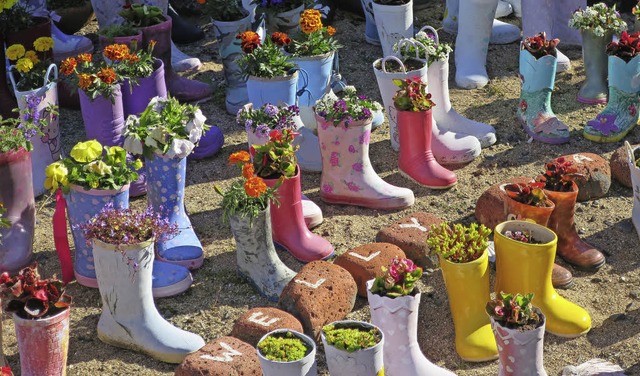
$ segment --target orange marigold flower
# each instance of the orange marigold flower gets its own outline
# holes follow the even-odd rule
[[[92,85],[96,78],[95,76],[83,73],[82,73],[78,75],[78,79],[79,79],[78,85],[80,89],[85,90],[89,88]]]
[[[108,46],[103,50],[103,55],[108,59],[114,61],[120,61],[124,59],[130,52],[129,47],[125,44],[112,44]]]
[[[100,72],[97,73],[97,77],[102,81],[107,84],[111,84],[113,83],[117,80],[117,76],[115,72],[112,68],[101,68]]]
[[[258,197],[267,191],[267,187],[262,178],[258,177],[249,177],[245,182],[244,186],[246,194],[251,197]]]
[[[243,166],[242,172],[242,176],[246,179],[247,179],[251,178],[254,174],[255,171],[252,163],[245,163]]]
[[[250,31],[244,31],[235,37],[241,39],[241,48],[244,53],[250,53],[256,48],[261,45],[261,41],[259,36],[256,32]]]
[[[136,63],[140,61],[140,57],[135,54],[127,54],[127,56],[125,58],[126,61],[130,63]]]
[[[283,46],[288,44],[291,43],[291,39],[289,37],[286,33],[278,32],[274,32],[271,36],[271,40],[279,46]]]
[[[82,53],[84,54],[80,54],[77,56],[77,60],[80,62],[92,62],[92,55],[88,53]]]
[[[60,70],[63,75],[68,76],[72,74],[75,70],[77,66],[78,63],[76,59],[72,57],[70,57],[63,60],[60,66]]]
[[[326,31],[329,36],[333,36],[336,32],[336,29],[335,28],[331,26],[327,26]]]
[[[235,165],[239,163],[246,163],[248,162],[252,159],[247,151],[238,151],[240,152],[232,153],[230,156],[228,160],[229,165]]]
[[[40,62],[36,52],[32,50],[29,50],[28,52],[27,50],[24,56],[30,60],[31,60],[34,65]]]
[[[319,30],[323,27],[321,19],[321,15],[319,11],[314,9],[307,9],[301,13],[299,24],[301,29],[304,33],[309,34]]]

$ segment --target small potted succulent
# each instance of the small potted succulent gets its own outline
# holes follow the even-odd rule
[[[543,363],[543,352],[545,325],[545,317],[540,310],[532,305],[533,293],[523,295],[519,293],[514,295],[500,292],[496,298],[486,303],[486,311],[490,318],[493,331],[499,350],[499,374],[522,375],[530,375],[547,376]]]
[[[91,2],[87,0],[46,0],[46,8],[51,11],[55,11],[60,17],[60,19],[54,23],[60,30],[66,34],[74,34],[84,27],[90,21],[94,14]]]
[[[544,226],[546,226],[555,207],[553,203],[546,195],[544,191],[545,183],[532,181],[528,183],[506,184],[501,186],[501,190],[505,193],[504,206],[505,218],[510,219],[519,219],[528,218]]]
[[[18,275],[11,277],[6,271],[0,275],[0,294],[6,302],[5,311],[12,312],[20,356],[21,374],[26,376],[49,375],[64,375],[66,371],[67,356],[69,339],[69,315],[72,298],[65,293],[62,281],[57,280],[55,276],[50,279],[41,279],[37,269],[37,262],[30,266],[21,270]]]
[[[251,6],[256,7],[255,10],[256,15],[266,14],[266,22],[267,30],[272,31],[278,31],[287,33],[296,31],[299,25],[300,16],[303,11],[305,6],[303,0],[251,0]]]
[[[263,374],[266,376],[317,376],[317,369],[315,357],[316,353],[316,346],[314,341],[309,337],[304,334],[288,329],[278,329],[264,335],[257,344],[257,351]]]
[[[321,339],[324,346],[329,373],[333,376],[378,375],[384,372],[383,356],[384,334],[377,326],[365,322],[348,320],[332,322],[321,329]]]
[[[393,47],[400,39],[412,37],[414,32],[413,21],[413,0],[372,0],[372,8],[380,42],[383,52],[383,56],[390,56],[394,54]]]
[[[450,308],[455,330],[456,351],[462,359],[467,361],[476,362],[491,360],[497,358],[497,350],[495,340],[491,331],[489,319],[483,313],[486,302],[489,298],[488,238],[492,231],[483,225],[474,223],[468,226],[460,224],[451,225],[446,222],[431,226],[427,241],[431,253],[438,256],[449,299]]]

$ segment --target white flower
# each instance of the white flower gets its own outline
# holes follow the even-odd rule
[[[199,141],[202,136],[203,132],[203,131],[202,127],[199,127],[195,125],[192,121],[190,121],[185,128],[188,133],[188,137],[191,142],[196,143]]]
[[[164,103],[168,99],[157,96],[151,99],[147,107],[152,107],[155,112],[159,112],[163,109],[165,105]]]
[[[164,144],[168,142],[169,137],[168,136],[167,130],[163,128],[154,128],[149,132],[149,136],[154,139]]]
[[[206,118],[202,113],[200,109],[197,109],[194,113],[194,117],[192,121],[188,122],[190,123],[193,122],[198,129],[202,130],[204,125],[205,125]],[[188,128],[187,131],[189,131]]]
[[[139,120],[138,116],[134,115],[129,115],[126,120],[125,126],[126,124],[127,131],[131,130],[134,131],[139,125]]]
[[[133,154],[139,155],[143,153],[143,147],[141,142],[137,137],[136,135],[132,134],[130,134],[125,138],[123,147],[129,152]]]
[[[145,140],[145,146],[155,149],[158,149],[158,144],[155,139],[154,140],[151,136],[147,136]]]
[[[169,148],[165,155],[170,158],[177,158],[181,159],[186,157],[191,153],[195,146],[192,142],[188,140],[178,139],[173,139]]]
[[[346,95],[353,94],[357,93],[356,92],[356,90],[355,86],[350,85],[346,85],[343,90]]]

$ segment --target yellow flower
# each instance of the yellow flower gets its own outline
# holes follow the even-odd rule
[[[77,162],[86,163],[94,161],[99,158],[102,154],[102,145],[98,141],[94,140],[89,141],[77,143],[72,149],[70,153],[71,157],[75,159]]]
[[[60,161],[58,161],[53,163],[46,167],[45,172],[46,180],[45,178],[44,186],[45,188],[54,192],[60,187],[67,186],[69,183],[67,176],[68,174],[68,170],[64,164]]]
[[[106,147],[107,156],[108,156],[114,159],[113,160],[114,164],[123,164],[126,160],[126,151],[122,147],[116,146],[112,146],[110,147]]]
[[[111,174],[112,172],[112,168],[104,162],[101,160],[91,162],[83,167],[84,170],[89,172],[94,173],[101,175]]]
[[[36,52],[32,50],[26,51],[25,58],[27,58],[31,60],[34,65],[38,63],[40,61],[38,57]]]
[[[26,73],[33,69],[34,65],[32,61],[28,58],[24,57],[22,58],[21,58],[16,62],[15,66],[18,71],[22,73]]]
[[[133,168],[136,170],[138,170],[142,168],[143,167],[143,163],[140,159],[136,159],[136,160],[133,165]]]
[[[21,58],[25,55],[25,49],[23,45],[19,44],[13,44],[6,49],[6,56],[7,56],[9,60],[15,61]]]
[[[99,184],[98,180],[92,180],[90,183],[90,187],[94,189],[97,189],[99,185]]]
[[[48,51],[52,49],[54,44],[53,39],[50,37],[40,37],[35,40],[33,44],[35,48],[35,50],[39,52],[43,52]]]
[[[0,14],[3,9],[9,9],[18,1],[16,0],[0,0]]]

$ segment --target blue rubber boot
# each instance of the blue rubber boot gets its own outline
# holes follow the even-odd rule
[[[378,33],[373,11],[372,4],[372,0],[361,0],[361,4],[364,12],[365,18],[365,38],[366,42],[372,45],[380,46],[381,44]]]
[[[147,183],[147,194],[148,202],[154,209],[167,217],[172,224],[177,224],[180,231],[178,235],[169,240],[156,243],[156,253],[160,260],[179,265],[192,269],[198,269],[202,264],[204,259],[203,248],[197,236],[185,211],[184,200],[186,173],[186,158],[174,159],[155,155],[152,159],[146,159]]]
[[[221,130],[216,126],[211,126],[210,129],[203,134],[198,144],[193,151],[188,157],[190,160],[194,160],[203,159],[215,155],[222,147],[224,143],[224,136]]]

